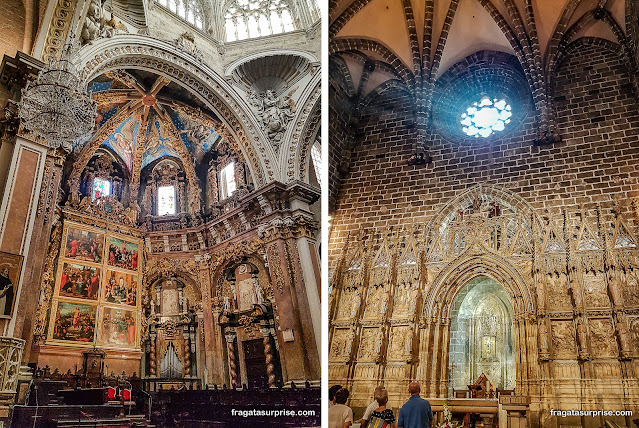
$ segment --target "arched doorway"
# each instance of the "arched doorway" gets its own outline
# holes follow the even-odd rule
[[[473,383],[484,373],[494,390],[514,389],[516,376],[514,349],[513,312],[509,295],[503,287],[495,280],[481,275],[471,280],[464,285],[454,299],[451,311],[451,320],[449,350],[449,374],[451,393],[453,389],[465,390],[469,384]]]

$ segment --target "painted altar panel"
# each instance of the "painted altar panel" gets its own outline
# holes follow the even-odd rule
[[[98,344],[105,347],[130,348],[137,348],[139,340],[137,336],[138,332],[137,326],[138,322],[138,315],[136,311],[117,307],[101,306],[100,313],[99,335]]]
[[[139,349],[138,329],[140,324],[140,297],[141,275],[137,257],[141,244],[140,240],[71,221],[64,220],[63,236],[58,264],[47,338],[49,343],[76,346],[94,346],[98,344],[104,347]]]
[[[99,293],[101,271],[99,267],[62,261],[58,281],[59,286],[58,293],[59,297],[65,297],[85,299],[97,301],[99,297]]]
[[[95,328],[97,305],[68,301],[54,301],[52,307],[52,313],[49,331],[49,338],[52,342],[66,345],[73,344],[79,346],[93,346],[95,335]]]
[[[137,306],[137,297],[139,294],[138,279],[137,275],[126,272],[122,272],[110,269],[107,269],[105,273],[104,283],[102,296],[102,301],[107,303],[131,306]]]
[[[107,260],[107,264],[111,266],[134,271],[138,269],[139,243],[129,241],[128,239],[110,235],[108,243]]]
[[[64,257],[68,259],[73,259],[77,261],[86,261],[96,263],[101,263],[103,255],[104,249],[105,236],[103,232],[94,230],[79,225],[75,227],[68,227],[65,233],[65,242]]]

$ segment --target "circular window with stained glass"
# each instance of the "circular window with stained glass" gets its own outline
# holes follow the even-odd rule
[[[492,99],[486,96],[478,102],[473,103],[461,116],[462,131],[469,136],[479,138],[485,138],[497,132],[503,131],[510,121],[512,115],[511,106],[503,99]]]

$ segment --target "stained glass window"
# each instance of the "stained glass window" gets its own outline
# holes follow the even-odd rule
[[[201,30],[203,29],[203,23],[201,7],[198,1],[192,0],[155,0],[155,1],[197,28]]]
[[[158,215],[172,215],[176,213],[175,192],[175,186],[159,186],[158,189]]]
[[[317,180],[320,186],[320,188],[322,184],[321,179],[322,162],[321,155],[321,146],[317,141],[312,147],[311,152],[311,156]]]
[[[234,163],[230,163],[222,169],[220,176],[221,194],[221,200],[229,197],[233,194],[236,189],[235,175],[234,168]]]
[[[295,27],[289,6],[285,0],[232,0],[225,16],[225,22],[227,42],[270,35],[294,31]]]
[[[504,100],[491,99],[488,97],[483,97],[480,101],[467,108],[466,112],[462,114],[461,119],[462,129],[465,134],[470,136],[486,138],[496,132],[504,131],[505,127],[509,122],[512,115],[511,106]]]
[[[95,178],[93,184],[93,189],[92,196],[93,200],[97,199],[101,197],[111,195],[111,185],[110,181],[105,179],[99,178]]]

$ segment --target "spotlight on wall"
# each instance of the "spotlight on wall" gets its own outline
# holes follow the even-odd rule
[[[408,165],[423,165],[432,163],[432,157],[427,153],[416,153],[412,155],[408,161]]]

